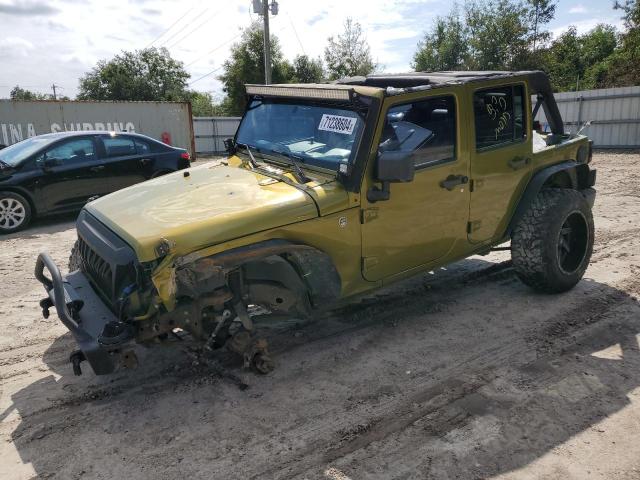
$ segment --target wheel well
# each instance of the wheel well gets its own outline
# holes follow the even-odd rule
[[[568,188],[573,189],[576,187],[575,174],[575,170],[562,170],[551,175],[545,182],[542,188]]]
[[[152,179],[155,178],[171,173],[172,173],[176,170],[167,169],[163,169],[165,170],[160,170],[156,172],[153,173],[150,178]]]
[[[219,289],[231,290],[236,297],[241,296],[245,303],[260,305],[276,313],[297,314],[306,315],[311,310],[335,301],[341,294],[341,279],[329,255],[308,245],[296,244],[283,240],[271,240],[234,249],[209,257],[200,258],[179,266],[176,270],[176,295],[194,298],[210,294]],[[241,273],[241,285],[233,285],[230,280],[235,271]]]
[[[3,187],[0,192],[9,192],[21,195],[23,197],[27,200],[31,209],[31,218],[35,218],[37,211],[36,206],[30,194],[26,192],[16,188],[8,187]]]

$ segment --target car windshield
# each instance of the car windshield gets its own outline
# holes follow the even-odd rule
[[[272,153],[281,154],[300,162],[336,171],[340,170],[340,165],[349,163],[353,158],[364,123],[361,117],[355,112],[342,107],[261,101],[255,100],[251,104],[240,125],[236,139],[237,143],[249,145],[260,152],[268,154]]]
[[[11,166],[17,166],[24,160],[37,151],[54,141],[55,139],[43,136],[39,137],[36,136],[22,141],[0,150],[0,161]]]

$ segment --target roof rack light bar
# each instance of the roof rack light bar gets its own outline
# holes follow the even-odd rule
[[[335,100],[350,101],[352,89],[319,88],[315,87],[297,87],[266,85],[247,85],[246,90],[248,95],[270,96],[304,98],[313,98],[329,100]]]

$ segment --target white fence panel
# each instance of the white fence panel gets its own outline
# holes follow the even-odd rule
[[[636,86],[571,92],[565,92],[554,94],[567,131],[576,132],[586,121],[591,121],[591,125],[582,131],[594,141],[594,146],[601,148],[640,148],[640,86]],[[541,108],[536,117],[544,126],[547,121]],[[536,101],[535,96],[532,101]]]
[[[240,117],[194,117],[193,120],[196,151],[199,154],[221,154],[225,152],[224,141],[227,138],[234,137],[236,131],[240,122]]]

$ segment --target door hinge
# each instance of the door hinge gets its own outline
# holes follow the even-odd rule
[[[480,229],[481,227],[481,220],[477,220],[475,221],[469,221],[467,225],[467,233],[469,234],[474,232]]]
[[[360,220],[361,224],[364,224],[378,217],[378,208],[370,208],[366,209],[362,209],[360,213]]]

